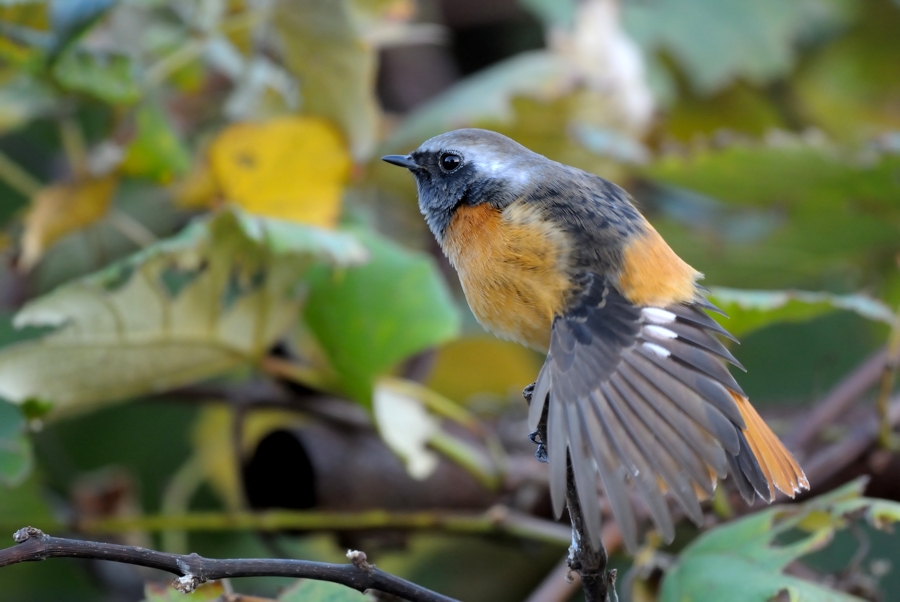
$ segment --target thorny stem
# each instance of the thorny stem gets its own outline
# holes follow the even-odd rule
[[[453,599],[377,569],[367,561],[364,552],[347,552],[352,564],[333,564],[291,559],[208,559],[195,554],[185,555],[169,554],[138,547],[52,537],[33,527],[26,527],[16,532],[14,538],[18,545],[0,550],[0,567],[23,562],[58,557],[97,559],[149,567],[165,571],[180,576],[175,582],[175,588],[188,594],[204,582],[221,579],[256,576],[274,576],[323,580],[341,584],[362,592],[372,589],[390,594],[411,602],[458,602]]]
[[[618,602],[615,590],[616,570],[607,570],[608,556],[601,540],[599,550],[593,550],[586,528],[578,497],[571,465],[567,469],[567,489],[566,494],[568,510],[572,527],[572,543],[569,550],[568,563],[570,569],[580,574],[586,602]],[[547,439],[547,410],[545,405],[544,413],[538,425],[537,433],[540,442],[545,443]],[[533,391],[533,385],[526,388],[522,393],[529,405]]]

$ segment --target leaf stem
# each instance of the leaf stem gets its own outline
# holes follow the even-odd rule
[[[42,183],[23,168],[13,161],[9,156],[0,151],[0,178],[23,196],[30,199],[43,187]]]
[[[188,459],[176,472],[169,481],[164,491],[161,506],[161,510],[164,515],[180,515],[186,513],[191,499],[202,483],[205,475],[202,462],[196,453]],[[186,553],[188,547],[187,534],[185,529],[170,528],[162,531],[162,549],[172,553]]]
[[[320,371],[312,367],[288,360],[269,355],[265,355],[259,362],[259,368],[267,374],[273,377],[286,379],[320,391],[330,391],[334,389]]]
[[[264,512],[198,512],[173,515],[152,515],[137,517],[120,517],[84,520],[77,525],[79,531],[90,535],[139,531],[156,532],[175,529],[190,531],[227,531],[238,530],[277,531],[286,530],[339,531],[369,529],[439,530],[458,533],[485,534],[503,533],[529,539],[558,544],[569,544],[570,530],[564,525],[538,518],[499,506],[482,513],[452,513],[428,511],[416,512],[394,512],[383,510],[370,510],[354,513],[345,512],[276,510]]]
[[[89,174],[87,146],[82,130],[75,118],[70,115],[64,115],[60,117],[59,123],[61,140],[64,151],[75,179],[80,179],[85,177]]]

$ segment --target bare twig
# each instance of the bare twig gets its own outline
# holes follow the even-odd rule
[[[44,560],[48,558],[67,557],[104,560],[154,568],[177,575],[175,587],[184,592],[190,592],[204,582],[226,578],[273,576],[323,580],[341,584],[362,592],[372,589],[395,595],[411,602],[457,602],[453,599],[380,570],[361,560],[358,551],[351,564],[335,564],[289,559],[208,559],[195,554],[185,555],[169,554],[138,547],[52,537],[31,526],[16,531],[14,538],[18,545],[0,551],[0,567],[28,561]]]
[[[564,602],[572,597],[576,592],[581,583],[580,575],[570,569],[568,556],[553,567],[541,583],[529,596],[525,602]],[[609,554],[613,553],[621,547],[623,542],[621,533],[617,525],[609,519],[602,528],[601,538]]]
[[[834,387],[826,396],[816,403],[812,411],[805,416],[784,439],[786,445],[793,450],[801,450],[811,444],[824,428],[830,425],[871,387],[876,383],[883,372],[887,358],[887,351],[882,348],[867,359]]]
[[[889,417],[888,401],[893,390],[897,371],[900,366],[900,326],[896,322],[892,327],[889,339],[886,362],[882,372],[877,400],[877,407],[879,411],[880,424],[879,437],[879,444],[886,449],[897,448],[897,442],[893,436],[892,424]],[[897,320],[900,321],[900,309],[898,309]]]
[[[807,476],[811,483],[822,482],[836,474],[854,462],[864,452],[875,443],[879,435],[879,421],[872,412],[868,412],[863,418],[850,428],[849,433],[837,443],[820,450],[803,465]],[[888,412],[888,421],[890,425],[896,425],[900,420],[900,397],[895,397],[890,404]]]
[[[580,575],[586,602],[610,602],[615,600],[615,588],[616,570],[607,570],[608,556],[602,542],[597,550],[593,549],[586,528],[571,467],[569,467],[567,475],[567,488],[566,497],[569,515],[572,523],[572,543],[569,550],[569,567]]]
[[[572,572],[568,565],[568,558],[565,557],[553,567],[540,584],[529,596],[525,602],[564,602],[574,596],[581,584],[580,576],[576,573]]]

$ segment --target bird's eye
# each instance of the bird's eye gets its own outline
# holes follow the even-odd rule
[[[442,153],[439,160],[439,164],[442,170],[447,173],[454,171],[461,165],[462,160],[460,155],[452,152]]]

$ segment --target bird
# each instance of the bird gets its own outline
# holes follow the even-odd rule
[[[719,311],[707,298],[708,290],[698,284],[703,275],[680,258],[636,207],[628,192],[602,177],[547,158],[496,132],[466,127],[428,139],[408,155],[384,155],[383,161],[410,170],[417,187],[419,208],[432,234],[457,272],[465,297],[477,321],[496,335],[547,354],[530,392],[528,427],[535,433],[545,427],[544,456],[549,465],[550,498],[557,520],[566,506],[567,472],[570,468],[590,545],[595,551],[601,548],[599,483],[630,553],[638,550],[638,527],[632,497],[639,498],[665,542],[674,540],[674,520],[666,498],[670,495],[688,518],[701,527],[703,520],[701,502],[713,496],[718,480],[730,475],[748,505],[757,497],[771,504],[778,490],[791,497],[810,486],[799,464],[754,409],[725,363],[744,369],[719,337],[735,340],[709,313]]]

